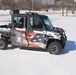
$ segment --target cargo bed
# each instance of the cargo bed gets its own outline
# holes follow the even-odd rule
[[[8,34],[10,33],[10,28],[0,28],[0,35],[1,33]]]

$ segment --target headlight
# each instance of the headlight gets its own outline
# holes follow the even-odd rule
[[[59,39],[60,41],[61,37],[60,33],[55,32],[54,34],[54,38]]]
[[[55,31],[54,35],[59,36],[60,36],[60,34],[56,32]]]

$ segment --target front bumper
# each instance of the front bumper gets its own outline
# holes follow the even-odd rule
[[[66,42],[67,39],[67,36],[65,34],[62,36],[62,40],[63,38]]]
[[[61,41],[62,45],[65,45],[67,40],[67,36],[65,35],[64,34],[61,38]]]

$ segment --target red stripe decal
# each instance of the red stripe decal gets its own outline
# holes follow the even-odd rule
[[[25,34],[33,36],[37,35],[33,32],[25,32]]]
[[[32,39],[27,37],[27,38],[23,36],[22,38],[25,40],[31,41]]]
[[[39,48],[41,48],[41,47],[35,44],[31,44],[28,46],[32,47]]]
[[[15,30],[18,32],[29,35],[34,36],[37,34],[33,32],[28,32],[20,30]]]
[[[28,46],[28,44],[21,43],[20,46]]]

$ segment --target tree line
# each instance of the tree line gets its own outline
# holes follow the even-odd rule
[[[43,6],[43,4],[41,0],[4,0],[0,0],[0,9],[5,9],[3,10],[9,9],[13,10],[11,9],[17,9],[28,10],[32,10],[32,3],[33,5],[33,9],[36,10],[41,10]],[[31,2],[33,1],[33,3]]]
[[[68,16],[68,12],[71,11],[73,15],[75,12],[76,8],[76,4],[75,0],[54,0],[55,4],[54,2],[53,10],[56,11],[54,10],[58,10],[62,9],[62,16],[64,16],[64,12],[66,9],[66,16]]]
[[[64,17],[64,10],[66,10],[66,16],[68,16],[68,11],[71,11],[73,15],[76,9],[76,4],[75,0],[53,0],[53,2],[52,4],[52,0],[47,0],[45,3],[44,0],[0,0],[0,9],[5,9],[3,10],[10,9],[11,10],[16,9],[27,10],[31,10],[29,11],[34,10],[44,10],[49,11],[47,10],[51,9],[55,11],[58,10],[62,10],[62,14]]]

